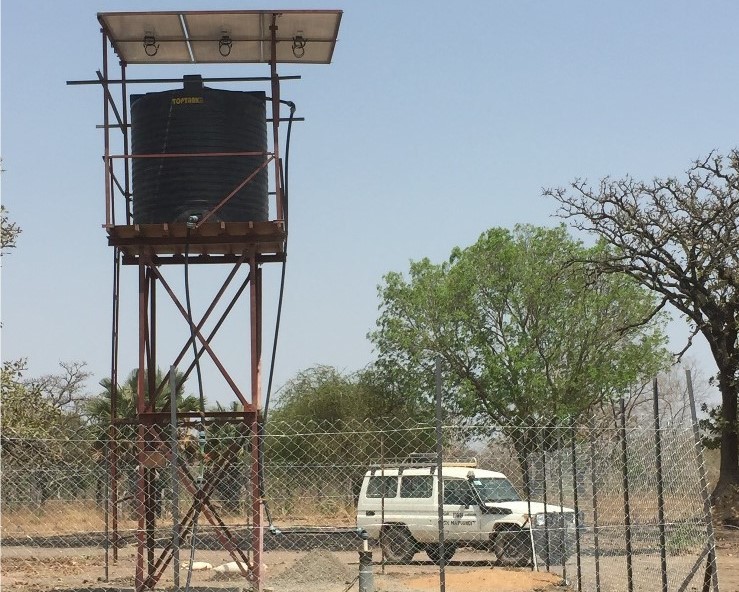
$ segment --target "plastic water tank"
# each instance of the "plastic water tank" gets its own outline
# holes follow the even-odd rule
[[[163,157],[150,156],[133,159],[133,222],[142,224],[186,221],[192,215],[201,217],[216,206],[250,176],[256,172],[255,176],[210,217],[208,221],[262,221],[268,219],[268,171],[264,164],[266,160],[267,140],[265,94],[261,92],[245,92],[221,90],[204,87],[199,77],[186,77],[183,89],[131,96],[132,155],[149,155],[257,152],[261,154],[250,156],[211,156]]]

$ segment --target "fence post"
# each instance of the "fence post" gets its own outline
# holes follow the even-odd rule
[[[547,573],[550,569],[550,543],[549,520],[547,515],[548,499],[547,458],[546,454],[548,443],[548,428],[546,427],[539,431],[539,445],[542,451],[543,488],[543,497],[545,520],[544,526],[545,566]]]
[[[598,505],[598,495],[596,469],[595,448],[595,421],[592,416],[589,423],[590,435],[590,463],[591,475],[592,497],[593,521],[593,532],[594,552],[595,570],[596,592],[600,592],[601,588],[600,575],[599,536]]]
[[[379,536],[381,542],[384,535],[385,517],[385,499],[386,495],[384,479],[385,475],[385,461],[384,438],[385,432],[383,431],[380,435],[380,454],[382,491],[381,504],[381,520]],[[385,575],[385,557],[382,543],[380,546],[381,554],[381,566],[382,574]]]
[[[171,366],[169,375],[170,399],[171,456],[172,454],[171,469],[172,513],[173,531],[172,539],[173,559],[173,573],[174,589],[179,591],[180,583],[179,509],[178,453],[177,412],[175,366]]]
[[[437,355],[436,362],[435,375],[436,383],[436,441],[437,463],[438,495],[437,494],[438,512],[439,546],[440,556],[439,566],[440,592],[445,592],[445,549],[443,495],[443,479],[442,474],[443,458],[442,427],[442,394],[441,371],[441,358]]]
[[[705,467],[700,436],[698,426],[697,413],[690,369],[686,369],[686,377],[691,413],[691,419],[697,463],[699,470],[701,493],[703,499],[704,515],[706,521],[708,552],[703,592],[708,592],[710,588],[709,581],[712,583],[714,592],[719,592],[715,550],[715,537],[713,527],[710,498],[708,490]]]
[[[524,438],[524,442],[525,452],[523,458],[523,468],[524,486],[527,504],[527,508],[529,537],[532,555],[531,570],[538,571],[538,567],[534,540],[533,531],[531,503],[530,467],[529,462],[530,447],[529,443],[531,442],[530,433],[531,427],[526,429],[529,433]]]
[[[662,453],[659,410],[658,387],[656,376],[653,380],[653,405],[654,419],[655,441],[655,450],[657,478],[658,525],[659,529],[660,552],[661,574],[662,592],[667,592],[668,588],[667,573],[666,544],[665,526],[664,491],[662,464]]]
[[[633,592],[633,570],[632,561],[631,518],[629,492],[628,458],[627,445],[626,416],[625,401],[621,397],[620,404],[620,416],[621,427],[620,434],[622,457],[622,474],[623,486],[624,508],[624,517],[626,544],[627,578],[627,584],[628,592]]]
[[[557,469],[558,489],[560,512],[562,507],[564,506],[563,481],[562,456],[562,447],[561,430],[558,426],[557,431],[557,454],[558,458]],[[566,585],[570,585],[567,579],[567,572],[566,561],[562,561],[562,577]],[[563,544],[566,544],[566,537],[563,537]],[[565,551],[566,553],[566,546]]]
[[[575,517],[576,565],[577,591],[581,592],[582,588],[581,551],[580,531],[579,510],[578,485],[576,446],[576,441],[575,418],[573,417],[570,422],[570,440],[572,467],[573,489],[573,494]]]
[[[104,500],[105,528],[105,555],[104,578],[105,583],[109,581],[110,530],[109,526],[110,512],[110,502],[109,498],[110,492],[110,458],[110,440],[108,437],[105,441],[105,475]]]

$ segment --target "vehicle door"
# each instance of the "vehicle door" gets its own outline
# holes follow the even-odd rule
[[[450,541],[475,541],[480,540],[481,536],[480,526],[481,522],[481,511],[468,481],[461,478],[443,478],[443,485],[444,489],[443,496],[444,505],[443,506],[445,538]]]
[[[399,499],[395,501],[400,513],[404,516],[404,522],[408,527],[417,542],[424,544],[438,541],[438,505],[433,496],[435,476],[429,474],[418,474],[410,475],[404,473],[401,477]]]

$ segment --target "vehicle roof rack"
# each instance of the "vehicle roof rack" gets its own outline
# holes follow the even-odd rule
[[[402,472],[403,469],[412,468],[427,468],[435,469],[437,465],[437,458],[435,453],[411,453],[406,457],[386,459],[383,463],[374,463],[369,466],[369,469],[374,472],[380,469],[398,469]],[[443,467],[458,467],[477,468],[478,465],[476,457],[468,457],[464,458],[443,458]]]

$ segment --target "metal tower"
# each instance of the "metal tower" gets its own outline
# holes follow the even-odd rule
[[[105,188],[105,230],[115,254],[111,369],[110,473],[113,559],[117,559],[119,517],[118,483],[121,479],[119,433],[121,426],[134,424],[135,428],[137,551],[135,585],[137,592],[154,587],[170,563],[177,563],[177,536],[190,530],[197,514],[207,519],[224,549],[242,566],[241,572],[261,591],[263,583],[262,560],[264,525],[261,440],[262,430],[262,264],[286,261],[287,211],[283,157],[281,151],[281,124],[293,118],[280,113],[291,106],[281,99],[280,82],[300,76],[278,76],[278,63],[330,64],[342,13],[335,10],[259,10],[255,11],[141,12],[98,13],[102,36],[102,69],[95,80],[74,81],[69,84],[99,84],[103,91],[103,116]],[[132,154],[128,101],[131,86],[173,84],[182,78],[128,78],[129,65],[215,65],[237,67],[247,63],[269,65],[268,76],[203,78],[203,82],[223,82],[265,86],[269,90],[268,109],[269,148],[260,167],[270,170],[270,220],[219,222],[213,214],[239,190],[223,195],[214,209],[197,220],[138,225],[133,219],[132,161],[137,158],[179,158],[186,167],[188,158],[214,154]],[[215,473],[200,481],[177,461],[176,448],[169,445],[171,410],[159,395],[171,389],[168,380],[157,381],[156,368],[177,367],[194,347],[196,351],[183,376],[191,375],[199,357],[209,358],[233,395],[233,410],[175,414],[179,425],[206,425],[210,422],[233,423],[249,440],[250,472],[250,541],[246,545],[224,523],[209,496]],[[118,383],[121,264],[138,268],[138,372],[135,419],[120,417]],[[187,265],[220,265],[232,268],[201,319],[192,319],[163,270]],[[249,383],[238,385],[212,345],[212,338],[240,301],[247,300],[250,322],[242,347],[249,362]],[[191,495],[194,503],[165,542],[156,528],[155,472],[174,465],[179,484]],[[157,354],[157,317],[163,304],[157,298],[162,291],[190,332],[176,360],[160,360]],[[239,269],[249,270],[210,333],[205,333],[204,326],[231,284],[238,285]],[[111,50],[120,62],[120,76],[112,78],[108,60]],[[245,177],[241,186],[250,183],[252,175]]]

